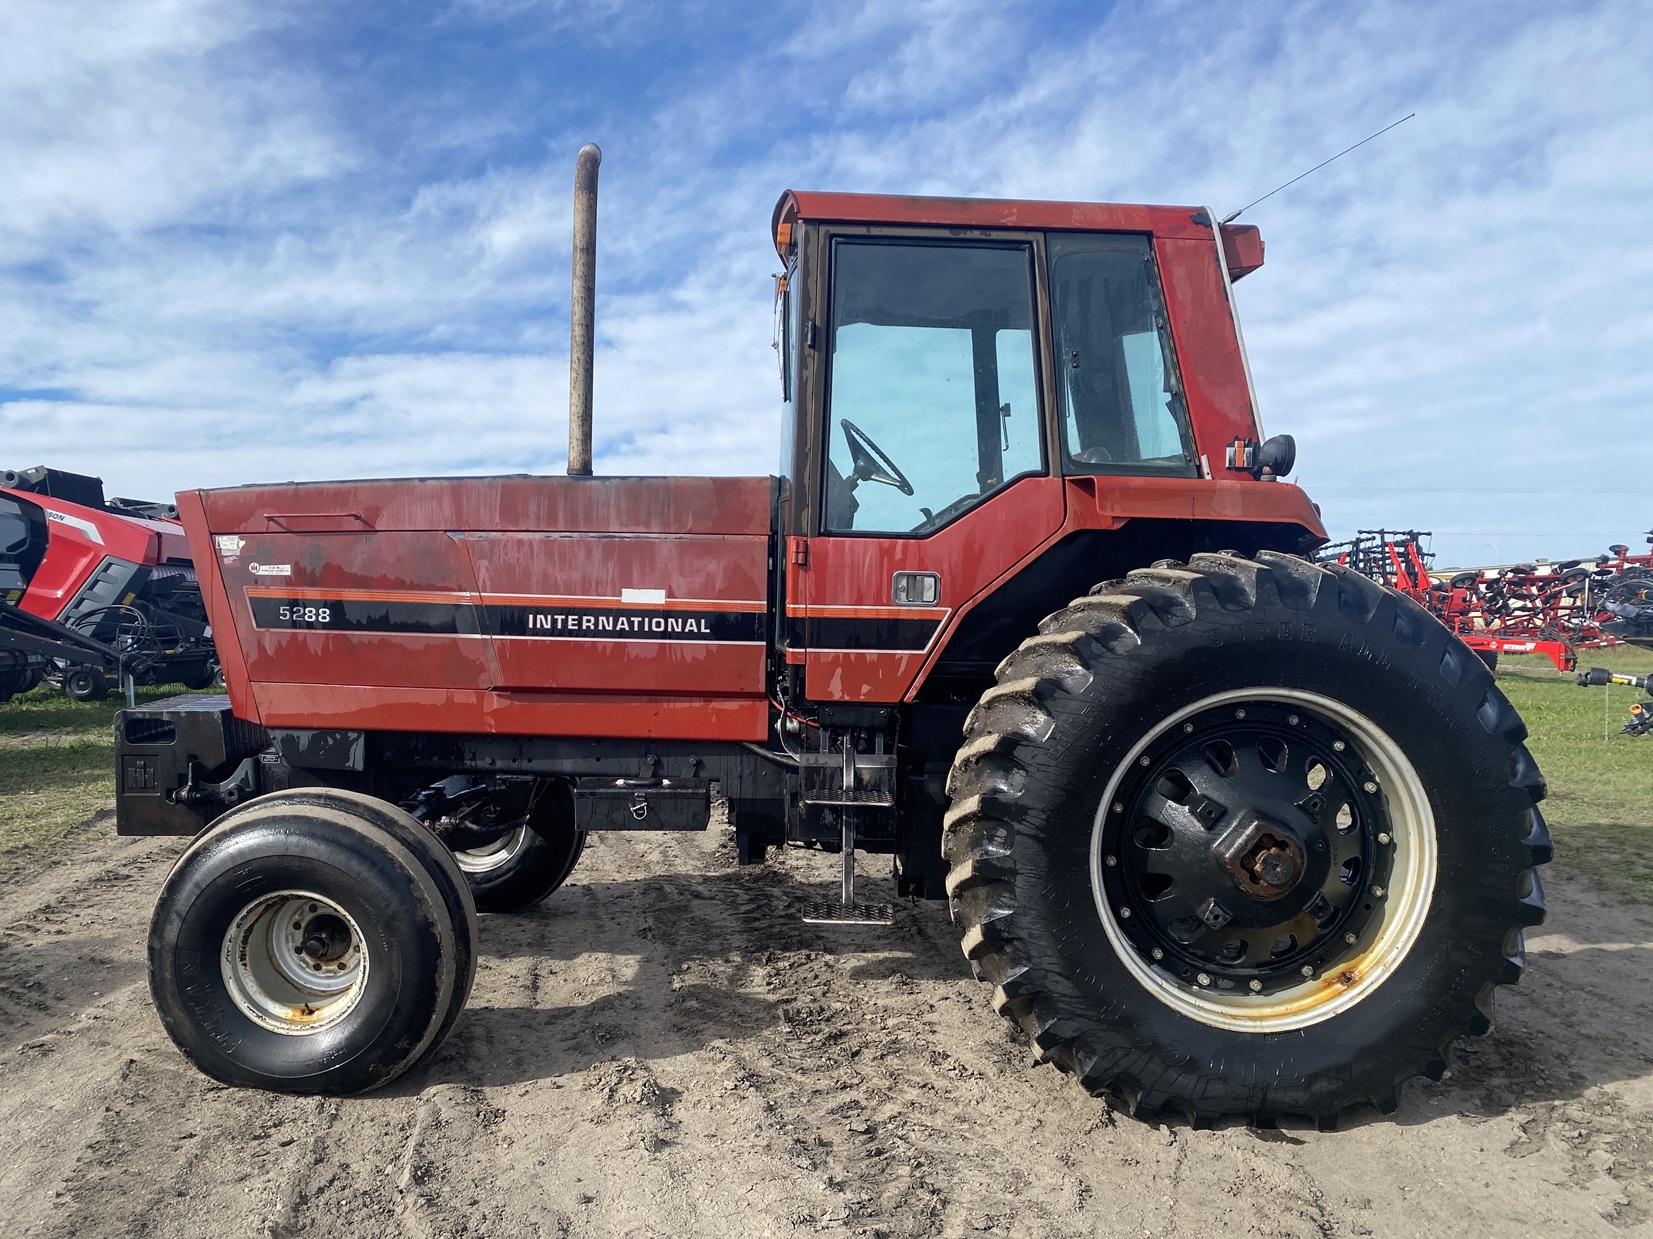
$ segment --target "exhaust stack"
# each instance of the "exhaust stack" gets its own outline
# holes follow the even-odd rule
[[[602,155],[596,143],[588,143],[579,150],[576,168],[573,219],[571,342],[569,365],[569,444],[567,476],[592,476],[592,401],[594,358],[594,323],[597,177]]]

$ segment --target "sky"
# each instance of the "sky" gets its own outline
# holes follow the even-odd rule
[[[1337,538],[1373,526],[1429,529],[1443,565],[1591,555],[1653,527],[1653,250],[1647,213],[1653,198],[1653,7],[1642,3],[1078,3],[947,0],[717,3],[591,0],[6,0],[0,18],[0,467],[54,466],[103,476],[109,493],[156,498],[187,487],[326,478],[561,471],[565,460],[572,159],[585,140],[602,144],[595,418],[598,473],[770,473],[776,466],[780,393],[773,350],[770,212],[783,189],[802,188],[1211,205],[1223,215],[1404,114],[1415,118],[1245,213],[1268,242],[1267,264],[1236,289],[1265,428],[1297,437],[1298,475]]]

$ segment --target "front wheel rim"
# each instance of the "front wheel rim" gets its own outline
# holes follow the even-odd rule
[[[1433,814],[1420,777],[1398,744],[1372,720],[1340,701],[1303,690],[1258,688],[1219,693],[1180,709],[1152,728],[1132,747],[1111,777],[1095,814],[1090,861],[1093,896],[1111,948],[1133,978],[1165,1005],[1204,1024],[1235,1031],[1269,1033],[1304,1028],[1352,1008],[1396,972],[1421,933],[1433,893],[1437,861]]]
[[[461,870],[468,875],[479,875],[491,873],[513,864],[522,854],[528,846],[530,825],[525,824],[490,843],[476,848],[455,851],[454,857]]]
[[[221,945],[221,975],[236,1006],[256,1024],[282,1035],[311,1036],[346,1019],[359,1003],[366,988],[370,959],[359,925],[345,909],[322,895],[302,890],[286,890],[263,896],[246,905],[228,926]]]

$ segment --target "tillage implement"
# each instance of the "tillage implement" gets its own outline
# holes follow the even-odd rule
[[[1327,540],[1315,506],[1291,483],[1292,440],[1263,435],[1235,313],[1233,283],[1263,265],[1261,237],[1202,208],[786,192],[773,213],[784,448],[777,477],[591,477],[589,430],[597,148],[584,149],[576,179],[570,474],[248,486],[178,495],[229,692],[129,709],[118,719],[118,826],[122,833],[195,835],[162,889],[148,946],[159,1016],[185,1055],[222,1082],[293,1092],[348,1093],[379,1087],[432,1053],[464,1007],[475,968],[476,912],[527,908],[566,880],[592,830],[705,830],[717,788],[743,864],[790,844],[842,853],[842,888],[810,920],[884,923],[891,909],[855,900],[856,856],[890,856],[901,896],[947,900],[970,966],[1041,1056],[1136,1114],[1330,1123],[1359,1106],[1392,1110],[1404,1080],[1443,1073],[1453,1040],[1490,1030],[1492,991],[1523,971],[1522,930],[1544,916],[1536,868],[1551,856],[1524,727],[1481,660],[1417,603],[1351,570],[1305,558]]]

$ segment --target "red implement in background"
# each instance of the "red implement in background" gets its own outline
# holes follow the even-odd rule
[[[1653,624],[1636,617],[1649,606],[1642,602],[1653,588],[1653,554],[1630,556],[1628,546],[1618,543],[1593,561],[1571,560],[1554,563],[1529,563],[1442,573],[1431,570],[1433,555],[1422,547],[1428,531],[1362,530],[1351,541],[1322,548],[1319,557],[1347,565],[1414,598],[1440,618],[1471,647],[1494,661],[1499,654],[1542,654],[1562,672],[1575,669],[1578,649],[1603,647],[1627,640],[1641,644],[1653,639]]]

